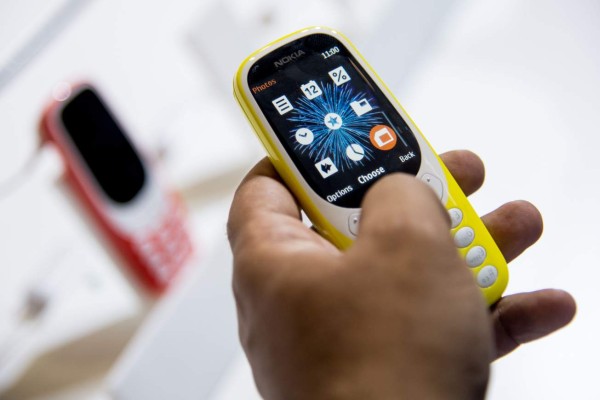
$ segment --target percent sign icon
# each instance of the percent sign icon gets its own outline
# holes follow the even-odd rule
[[[340,67],[337,68],[329,72],[330,76],[333,80],[337,87],[338,86],[351,80],[351,79],[344,68],[340,66]]]

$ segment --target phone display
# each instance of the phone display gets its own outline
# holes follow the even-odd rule
[[[358,208],[365,192],[376,180],[391,172],[403,172],[416,175],[421,165],[421,155],[419,145],[410,127],[346,47],[333,36],[322,34],[307,36],[288,44],[259,60],[250,68],[247,79],[253,96],[268,121],[306,180],[317,194],[327,201],[342,207]],[[293,58],[292,63],[286,57]]]
[[[94,177],[106,196],[117,203],[126,203],[132,200],[140,191],[144,185],[146,174],[141,159],[117,122],[110,112],[97,95],[88,88],[78,94],[76,101],[72,101],[63,108],[61,117],[67,133],[81,154]]]

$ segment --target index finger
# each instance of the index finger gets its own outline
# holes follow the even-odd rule
[[[300,208],[292,194],[283,183],[269,160],[265,157],[247,174],[236,191],[230,210],[227,228],[229,238],[232,248],[235,248],[239,238],[249,227],[262,221],[271,222],[273,218],[280,217],[300,220]],[[265,224],[266,235],[271,228],[270,224]]]

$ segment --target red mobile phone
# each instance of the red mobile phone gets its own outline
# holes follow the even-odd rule
[[[184,208],[175,193],[165,189],[158,180],[150,165],[136,147],[93,87],[88,84],[81,84],[72,88],[70,94],[64,100],[52,102],[45,111],[41,123],[42,138],[51,142],[57,146],[65,162],[68,181],[110,240],[126,259],[137,277],[154,292],[162,292],[170,283],[192,254],[192,245],[184,223]]]

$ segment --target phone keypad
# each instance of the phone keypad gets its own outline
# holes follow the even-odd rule
[[[183,221],[180,217],[167,213],[168,217],[163,220],[153,231],[145,235],[138,242],[140,251],[142,257],[160,280],[164,282],[169,280],[179,269],[187,259],[191,253],[192,248],[190,240],[184,226]]]
[[[467,225],[461,226],[464,222],[464,212],[459,208],[455,207],[448,210],[451,222],[451,229],[454,233],[454,240],[456,247],[466,252],[464,257],[466,262],[469,267],[475,269],[483,265],[487,257],[487,250],[481,245],[476,243],[476,235],[474,229]],[[487,265],[476,272],[476,279],[479,286],[484,289],[493,285],[498,278],[498,271],[496,267],[492,265]],[[348,223],[348,227],[351,234],[357,236],[360,222],[360,213],[354,213],[349,216]]]
[[[459,208],[455,207],[448,210],[451,221],[452,230],[454,234],[455,245],[460,249],[466,252],[464,256],[466,262],[469,267],[475,269],[475,274],[477,283],[483,290],[490,287],[498,280],[498,271],[496,267],[492,265],[486,265],[478,271],[476,269],[485,263],[487,256],[487,250],[482,245],[478,244],[474,229],[466,225],[460,226],[464,223],[463,212]]]

